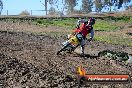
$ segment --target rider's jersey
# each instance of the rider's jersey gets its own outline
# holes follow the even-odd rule
[[[93,27],[91,25],[87,26],[86,25],[88,24],[83,23],[82,24],[79,29],[76,29],[75,32],[78,33],[82,34],[84,38],[88,35],[87,34],[91,33],[91,36],[89,37],[93,38],[94,34]]]

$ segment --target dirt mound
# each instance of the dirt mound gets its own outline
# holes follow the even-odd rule
[[[41,68],[33,65],[30,63],[25,62],[27,61],[21,61],[15,58],[8,57],[2,54],[0,54],[0,60],[1,58],[0,63],[1,61],[0,68],[0,77],[1,75],[0,79],[1,79],[0,83],[0,87],[10,87],[14,88],[15,87],[20,88],[24,87],[28,88],[33,87],[66,87],[70,86],[67,84],[67,85],[65,84],[64,86],[65,80],[65,76],[56,71],[56,69]]]
[[[0,54],[0,72],[0,79],[1,79],[0,83],[0,87],[6,88],[10,87],[15,88],[20,88],[27,87],[25,88],[36,87],[60,87],[77,87],[79,86],[77,82],[77,78],[70,76],[72,75],[67,75],[60,72],[54,67],[50,68],[46,68],[32,65],[31,63],[26,63],[28,62],[19,60],[16,58],[9,57],[3,54]],[[130,88],[130,86],[131,84],[99,84],[89,84],[89,83],[85,85],[80,85],[83,87],[107,87],[105,86],[112,88],[113,86],[116,87],[120,87],[124,88],[125,87]],[[109,72],[109,74],[113,74],[114,68],[112,72]],[[121,71],[121,68],[123,72],[124,71],[121,67],[119,70]],[[107,64],[105,69],[103,70],[106,70],[108,64]],[[108,60],[107,63],[109,63]],[[100,69],[100,68],[101,67],[97,68]],[[115,67],[118,68],[120,67]],[[95,64],[97,64],[96,62]],[[104,73],[106,73],[105,71]],[[113,62],[112,63],[113,65]]]

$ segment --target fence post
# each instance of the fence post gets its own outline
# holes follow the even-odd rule
[[[8,9],[7,11],[7,16],[8,14]]]
[[[32,9],[31,11],[31,17],[32,15]]]

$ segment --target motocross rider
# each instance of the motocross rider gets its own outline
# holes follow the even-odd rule
[[[86,36],[87,36],[87,34],[89,34],[90,33],[90,38],[88,39],[88,41],[91,41],[93,38],[94,37],[94,30],[93,30],[93,25],[95,24],[95,19],[93,18],[89,18],[88,21],[85,21],[84,19],[79,19],[77,23],[77,28],[74,30],[74,32],[72,33],[72,35],[76,35],[76,36],[79,40],[81,46],[81,56],[84,56],[84,46],[85,46]],[[82,24],[81,23],[82,23]],[[81,24],[81,25],[80,24]]]

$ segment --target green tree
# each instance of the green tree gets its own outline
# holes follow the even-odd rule
[[[54,4],[54,0],[48,0],[49,4],[52,4],[50,5]]]
[[[127,5],[126,3],[130,3],[132,1],[130,0],[118,0],[118,8],[121,8],[123,3],[125,3],[127,7]]]
[[[56,4],[59,0],[47,0],[47,3],[48,1],[51,6]]]
[[[48,1],[52,8],[56,8],[55,11],[55,13],[59,14],[60,16],[64,14],[65,9],[67,8],[64,0],[48,0]]]
[[[51,7],[49,10],[49,14],[51,15],[55,15],[56,13],[56,11],[54,7]]]
[[[68,13],[72,13],[74,10],[74,8],[77,4],[77,0],[65,0],[65,4],[66,4],[68,8],[66,9],[68,9]]]
[[[82,0],[82,10],[84,13],[88,13],[92,11],[92,7],[93,3],[92,0]]]
[[[107,7],[108,11],[112,12],[111,11],[111,6],[114,5],[115,2],[116,4],[117,0],[104,0],[103,3],[103,7]]]
[[[51,6],[49,10],[49,13],[47,14],[54,15],[55,15],[56,11],[54,7],[52,6],[56,5],[56,4],[58,0],[47,0],[47,1]]]
[[[95,4],[95,8],[96,12],[101,12],[102,8],[103,8],[103,4],[101,0],[95,0],[94,3]]]
[[[128,3],[132,0],[103,0],[103,4],[104,6],[108,6],[109,7],[109,11],[111,11],[111,6],[115,5],[116,7],[117,5],[119,10],[121,8],[123,3],[127,6],[128,6]]]

